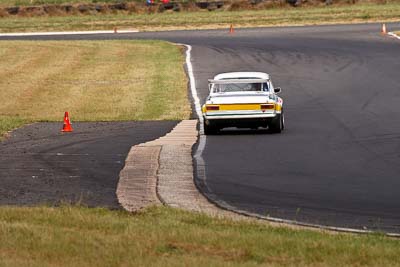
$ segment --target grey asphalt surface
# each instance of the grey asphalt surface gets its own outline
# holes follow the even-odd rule
[[[229,129],[216,136],[209,136],[203,156],[206,164],[206,184],[198,180],[201,189],[206,195],[219,197],[217,201],[245,211],[287,219],[333,226],[394,232],[400,232],[400,41],[380,34],[380,24],[323,26],[315,27],[291,27],[236,30],[234,35],[229,35],[226,30],[126,34],[89,36],[35,37],[29,39],[133,39],[138,38],[161,39],[193,45],[193,66],[200,97],[203,101],[207,94],[207,79],[220,72],[237,71],[263,71],[271,74],[275,85],[282,87],[285,103],[286,131],[282,134],[269,134],[264,131],[236,130]],[[400,27],[400,23],[388,24],[388,28]]]
[[[125,160],[131,146],[155,139],[171,131],[177,122],[171,121],[149,121],[145,122],[111,122],[73,123],[74,133],[61,133],[62,122],[58,123],[37,123],[23,127],[13,132],[10,138],[0,143],[0,205],[57,205],[63,203],[78,203],[92,207],[97,206],[115,209],[120,209],[115,192],[119,178],[119,172],[123,168]]]

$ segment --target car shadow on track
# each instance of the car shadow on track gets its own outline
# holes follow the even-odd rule
[[[218,133],[214,134],[215,135],[263,135],[265,134],[274,135],[277,133],[274,133],[267,128],[252,129],[236,128],[227,128],[219,131]]]

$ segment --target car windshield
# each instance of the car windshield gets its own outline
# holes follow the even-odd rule
[[[212,87],[212,92],[215,93],[239,92],[255,92],[260,91],[258,92],[264,91],[268,91],[268,87],[266,83],[225,83],[223,84],[213,84]]]

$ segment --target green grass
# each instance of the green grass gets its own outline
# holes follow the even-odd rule
[[[25,120],[19,117],[9,116],[0,116],[0,140],[1,140],[5,133],[9,131],[17,128],[27,123],[27,120]]]
[[[166,42],[156,41],[71,41],[67,42],[51,41],[38,42],[2,41],[0,45],[0,98],[2,102],[0,106],[0,135],[9,130],[16,128],[25,122],[44,121],[62,121],[64,111],[69,111],[72,121],[155,120],[162,120],[166,119],[177,120],[188,118],[190,113],[190,107],[187,91],[187,79],[183,68],[184,56],[179,47]]]
[[[201,214],[191,213],[165,207],[151,208],[141,213],[134,215],[121,211],[64,206],[59,208],[44,207],[26,208],[4,207],[0,208],[0,266],[255,266],[259,265],[268,266],[400,266],[400,241],[379,235],[370,235],[326,234],[314,231],[272,227],[262,223],[248,222],[237,222],[225,219],[214,219]]]
[[[56,31],[69,30],[92,30],[120,28],[135,28],[141,30],[164,30],[181,29],[228,28],[231,23],[236,27],[272,26],[277,25],[306,25],[321,24],[367,22],[400,21],[400,1],[388,4],[363,4],[340,6],[285,8],[275,8],[263,10],[228,11],[218,11],[210,12],[206,11],[186,12],[169,12],[154,14],[84,15],[78,16],[32,17],[6,17],[0,18],[0,32]]]

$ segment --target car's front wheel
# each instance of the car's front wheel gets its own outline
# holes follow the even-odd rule
[[[283,109],[281,113],[282,114],[277,114],[275,118],[269,123],[269,130],[273,133],[280,133],[284,130],[285,126],[284,116]]]

